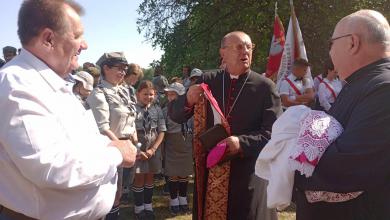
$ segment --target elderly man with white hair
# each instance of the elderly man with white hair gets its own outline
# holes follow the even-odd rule
[[[330,54],[336,70],[341,78],[347,82],[334,103],[328,113],[339,121],[345,131],[328,147],[319,162],[312,176],[308,178],[299,174],[295,175],[295,196],[297,207],[297,220],[339,220],[353,220],[357,219],[368,220],[381,220],[390,219],[390,134],[390,102],[386,101],[390,96],[390,28],[387,19],[377,11],[369,10],[360,10],[341,19],[336,26],[330,44]],[[321,202],[309,203],[305,195],[308,190],[337,192],[341,193],[359,191],[363,192],[359,197],[345,202]]]

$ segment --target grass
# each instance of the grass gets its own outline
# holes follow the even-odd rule
[[[163,195],[162,193],[163,181],[157,180],[155,182],[155,186],[153,198],[153,207],[156,218],[156,220],[161,220],[165,219],[170,220],[192,220],[192,214],[174,216],[170,214],[169,209],[169,196]],[[129,203],[121,205],[120,216],[120,220],[127,220],[134,219],[133,208],[133,202],[132,192],[129,195]],[[278,220],[295,220],[295,211],[294,207],[286,208],[286,211],[280,212],[278,214]],[[192,199],[193,185],[193,181],[190,181],[188,188],[189,195],[188,196],[189,206],[192,207]]]

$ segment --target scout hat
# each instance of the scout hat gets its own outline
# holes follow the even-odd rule
[[[96,63],[101,68],[105,65],[111,66],[118,63],[122,63],[127,65],[128,63],[125,57],[123,52],[111,52],[109,53],[104,53],[99,59]]]
[[[183,95],[185,92],[185,87],[180,83],[176,82],[171,84],[166,88],[165,87],[164,91],[173,91],[177,93],[179,95]]]
[[[15,47],[9,46],[7,46],[3,48],[3,54],[9,53],[16,54],[17,54],[17,49]]]
[[[191,71],[190,78],[194,77],[198,77],[202,76],[202,71],[200,69],[196,68],[195,68]]]
[[[86,90],[90,90],[90,92],[93,88],[94,79],[92,75],[87,72],[83,71],[78,71],[80,72],[76,72],[76,74],[72,77],[76,80],[82,82],[83,86]]]

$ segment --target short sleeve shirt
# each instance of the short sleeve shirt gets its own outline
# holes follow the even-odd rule
[[[135,104],[131,102],[127,92],[126,92],[124,87],[119,85],[115,86],[104,80],[92,91],[91,95],[87,98],[87,102],[91,108],[98,126],[100,132],[110,129],[118,138],[128,137],[132,135],[135,131],[135,118],[136,114],[135,110]]]
[[[146,132],[146,133],[152,130],[156,130],[158,132],[164,132],[167,130],[166,125],[165,119],[163,113],[161,109],[158,105],[154,104],[153,104],[147,109],[140,103],[138,102],[136,106],[136,111],[137,113],[135,123],[137,131],[138,130],[142,130]],[[145,116],[146,113],[149,116]]]
[[[304,93],[306,89],[313,88],[313,84],[312,80],[308,78],[304,78],[303,80],[297,80],[297,76],[296,78],[295,75],[291,74],[286,78],[288,78],[302,94]],[[286,79],[282,79],[279,91],[280,96],[281,95],[288,95],[288,98],[291,100],[295,100],[296,96],[298,95]]]

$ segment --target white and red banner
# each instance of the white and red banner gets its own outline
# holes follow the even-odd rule
[[[267,65],[266,72],[266,77],[270,78],[274,81],[276,81],[276,77],[278,72],[281,61],[282,56],[285,43],[285,34],[283,25],[278,15],[275,13],[274,29],[273,34]]]
[[[302,58],[308,60],[305,47],[303,40],[301,31],[299,25],[299,23],[296,17],[293,4],[292,5],[292,0],[290,0],[291,10],[291,15],[287,32],[282,58],[277,77],[277,84],[279,89],[280,82],[284,77],[291,73],[292,69],[292,66],[296,58]],[[309,67],[305,77],[312,79],[310,68]]]

